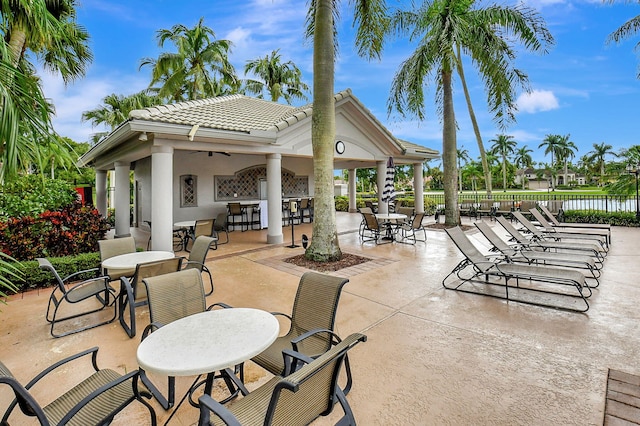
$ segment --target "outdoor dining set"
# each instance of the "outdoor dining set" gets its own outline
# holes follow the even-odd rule
[[[164,410],[172,410],[169,421],[186,400],[200,411],[199,424],[247,424],[252,419],[261,419],[260,424],[276,424],[306,425],[318,416],[330,414],[338,403],[344,413],[341,424],[355,424],[355,420],[346,398],[353,384],[347,352],[358,343],[366,341],[366,335],[355,333],[342,339],[333,331],[341,292],[348,279],[308,271],[301,278],[290,315],[217,303],[208,306],[206,298],[214,292],[213,272],[205,265],[207,253],[218,242],[212,236],[198,235],[191,245],[188,258],[177,257],[172,251],[137,251],[133,237],[100,240],[101,266],[95,271],[80,271],[63,279],[49,260],[38,258],[40,268],[51,273],[57,283],[50,297],[46,315],[51,335],[56,338],[82,332],[118,320],[127,336],[134,338],[143,315],[135,310],[142,305],[148,307],[148,324],[144,326],[136,354],[138,369],[123,375],[111,369],[100,369],[97,364],[97,347],[66,358],[52,365],[25,385],[14,377],[9,368],[0,361],[0,385],[8,385],[16,396],[0,421],[4,426],[17,408],[25,415],[36,417],[41,425],[70,424],[88,425],[107,424],[132,402],[137,401],[149,410],[149,424],[156,425],[156,412],[150,401],[153,397]],[[56,369],[89,358],[92,364],[91,374],[82,382],[63,393],[51,403],[42,406],[32,395],[31,388]],[[274,376],[251,393],[245,385],[244,364],[251,360]],[[175,378],[194,376],[194,382],[177,404]],[[228,395],[216,401],[212,386],[219,378],[224,384]],[[281,333],[277,314],[289,320],[290,326],[286,333]],[[347,383],[338,383],[339,372],[344,368]],[[77,282],[77,277],[93,273],[99,276]],[[86,318],[79,327],[74,318]]]
[[[378,244],[397,242],[403,243],[416,244],[417,241],[426,242],[426,229],[423,223],[425,212],[415,213],[414,207],[402,207],[399,203],[395,207],[395,213],[374,213],[373,207],[363,207],[358,210],[362,216],[362,221],[359,227],[359,233],[362,243],[372,241]]]

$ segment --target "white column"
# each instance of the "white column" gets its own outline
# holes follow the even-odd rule
[[[388,214],[388,205],[386,202],[382,202],[382,198],[384,189],[386,173],[386,166],[387,160],[377,161],[377,176],[378,198],[378,213],[383,214]]]
[[[281,167],[281,154],[268,154],[266,157],[268,208],[268,221],[267,244],[279,244],[283,242],[282,219],[282,196]]]
[[[152,250],[156,250],[173,251],[172,244],[173,220],[173,147],[153,146],[151,150],[151,231],[152,238],[151,241]]]
[[[424,186],[423,167],[423,163],[414,163],[413,166],[414,182],[415,210],[416,214],[424,212],[424,192],[423,188]]]
[[[348,185],[349,203],[349,207],[348,211],[351,213],[357,212],[356,195],[356,169],[348,169]]]
[[[130,177],[129,179],[130,166],[130,162],[115,162],[115,237],[123,237],[130,236]]]
[[[108,213],[107,208],[107,170],[96,170],[96,207],[99,212],[102,216],[106,218]]]

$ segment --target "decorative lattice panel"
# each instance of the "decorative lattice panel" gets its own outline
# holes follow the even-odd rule
[[[258,166],[239,171],[233,176],[215,176],[215,197],[217,201],[224,201],[236,199],[249,199],[254,200],[259,198],[259,181],[266,179],[266,166]],[[283,169],[281,173],[282,185],[282,190],[285,197],[304,196],[309,194],[308,176],[296,176],[291,172]]]

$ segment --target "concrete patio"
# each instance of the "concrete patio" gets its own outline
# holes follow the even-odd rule
[[[440,282],[462,258],[443,230],[429,230],[427,244],[361,244],[357,233],[359,214],[337,213],[341,250],[370,258],[375,261],[334,273],[350,279],[343,292],[338,312],[337,331],[342,337],[356,331],[365,333],[369,340],[350,351],[355,386],[347,396],[359,425],[489,424],[555,425],[595,425],[603,423],[608,368],[640,375],[640,340],[638,305],[640,298],[639,228],[613,228],[612,246],[604,266],[601,283],[589,300],[590,310],[584,315],[445,290]],[[130,340],[117,322],[59,339],[51,338],[44,318],[49,289],[12,296],[6,305],[0,305],[0,358],[24,383],[45,367],[67,355],[99,345],[98,365],[126,372],[137,368],[135,353],[143,327],[149,322],[147,308],[137,309],[138,335]],[[285,247],[291,243],[291,228],[284,228],[285,245],[266,245],[266,230],[230,233],[231,243],[209,253],[207,264],[214,276],[215,290],[208,303],[222,301],[238,307],[253,307],[271,311],[290,312],[299,278],[305,270],[283,262],[283,258],[302,253],[303,249]],[[38,387],[36,396],[44,401],[87,372],[68,369],[55,376],[55,385]],[[135,402],[122,412],[113,423],[119,425],[148,424],[147,411]],[[186,404],[168,424],[191,425],[197,422],[198,411]],[[250,361],[247,365],[249,390],[268,379],[268,375]],[[183,395],[193,378],[178,378],[176,396]],[[475,230],[466,232],[478,246],[487,247],[487,241]],[[10,419],[12,425],[34,424],[16,411]],[[338,417],[339,406],[331,416],[315,421],[317,425],[333,424]],[[311,236],[311,224],[294,227],[297,241],[303,233]],[[4,411],[10,397],[6,389],[0,389],[0,412]],[[161,425],[170,414],[153,401]],[[137,233],[139,247],[146,247],[147,235]],[[501,236],[505,234],[495,222],[489,222]]]

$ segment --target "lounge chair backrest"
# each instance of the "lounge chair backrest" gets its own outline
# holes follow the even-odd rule
[[[57,286],[58,288],[63,294],[67,292],[66,287],[64,284],[63,278],[60,276],[55,268],[48,259],[42,258],[36,258],[39,264],[39,268],[43,270],[47,270],[52,273],[56,280]]]
[[[149,307],[150,322],[165,325],[178,319],[197,313],[204,312],[206,308],[206,302],[201,273],[196,269],[188,269],[180,271],[143,279],[147,292]]]
[[[539,210],[535,209],[530,209],[529,211],[533,216],[540,224],[542,227],[547,228],[551,228],[554,226],[548,221],[547,221],[545,217],[541,214]]]
[[[514,216],[530,233],[537,237],[542,237],[542,232],[540,232],[536,226],[530,221],[520,212],[513,212]]]
[[[495,218],[499,224],[520,244],[527,244],[531,242],[525,237],[509,222],[502,216],[499,216]]]
[[[459,226],[453,228],[445,229],[446,232],[466,258],[479,269],[482,270],[490,269],[491,265],[487,264],[487,259],[473,244],[464,233]]]
[[[368,207],[362,207],[359,209],[360,213],[364,213],[373,214],[373,211]]]
[[[545,206],[541,204],[539,207],[546,216],[547,216],[548,220],[556,226],[560,226],[560,223],[552,212]]]
[[[312,272],[306,272],[300,280],[295,298],[291,316],[291,333],[298,336],[310,330],[321,329],[334,330],[335,319],[342,288],[350,279]],[[316,338],[305,339],[299,350],[305,353],[322,353],[329,349],[328,337],[323,335]]]
[[[135,241],[133,237],[126,237],[122,238],[118,238],[102,240],[98,241],[101,261],[123,254],[132,253],[136,251]]]
[[[481,222],[475,222],[475,225],[480,231],[495,248],[503,254],[511,253],[515,250],[511,247],[495,233],[491,227],[485,222],[479,221]]]

